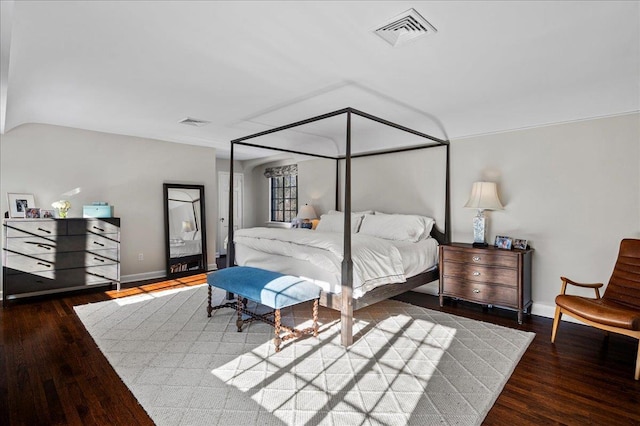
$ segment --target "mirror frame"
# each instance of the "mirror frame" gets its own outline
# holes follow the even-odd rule
[[[165,238],[166,270],[166,274],[167,278],[172,278],[198,274],[208,272],[207,243],[205,204],[205,196],[204,185],[181,184],[169,183],[163,183],[164,201]],[[170,242],[169,219],[169,189],[177,189],[198,190],[200,198],[200,229],[202,253],[202,259],[198,268],[185,271],[175,272],[171,272]]]

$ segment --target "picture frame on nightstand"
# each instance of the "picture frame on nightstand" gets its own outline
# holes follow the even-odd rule
[[[513,246],[514,249],[518,249],[525,250],[527,249],[528,241],[525,239],[514,239]]]
[[[502,249],[511,250],[513,242],[513,241],[510,237],[504,236],[496,236],[494,245],[498,248]]]

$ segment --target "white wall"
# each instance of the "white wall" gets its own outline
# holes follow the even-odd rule
[[[640,113],[455,140],[451,141],[451,205],[453,241],[472,242],[472,219],[476,212],[464,207],[474,181],[487,180],[498,182],[499,194],[505,207],[503,211],[488,212],[488,241],[492,242],[496,234],[528,239],[535,250],[533,260],[533,314],[552,316],[555,308],[554,300],[559,291],[561,275],[588,282],[607,282],[615,261],[620,240],[625,237],[640,238]],[[440,174],[427,171],[430,163],[416,152],[403,154],[390,158],[374,157],[364,163],[354,163],[352,206],[354,210],[372,208],[389,212],[416,213],[432,208],[422,195],[431,181]],[[335,178],[330,174],[322,175],[320,166],[313,161],[298,162],[300,186],[299,203],[306,203],[305,196],[314,199],[312,194],[324,194],[316,204],[333,208]],[[265,165],[255,169],[252,174],[256,190],[255,197],[246,200],[245,207],[256,211],[256,226],[260,226],[267,220],[268,184],[263,175]],[[437,285],[429,285],[425,291],[436,294]],[[396,174],[381,173],[391,168]]]
[[[121,274],[124,281],[164,276],[165,260],[163,198],[163,183],[205,184],[208,258],[209,264],[215,264],[216,176],[215,149],[48,125],[30,124],[20,126],[1,136],[0,143],[1,165],[0,200],[1,212],[8,211],[6,192],[34,193],[37,206],[50,209],[51,202],[66,198],[72,203],[69,217],[82,217],[82,205],[96,201],[106,201],[115,207],[115,216],[121,218]],[[62,194],[79,187],[80,193],[70,197]],[[144,261],[138,261],[138,253],[144,253]]]

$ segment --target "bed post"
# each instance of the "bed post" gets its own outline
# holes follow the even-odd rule
[[[234,165],[234,143],[232,140],[231,144],[230,155],[230,163],[229,172],[230,176],[229,181],[229,200],[228,205],[229,209],[228,218],[228,226],[227,249],[227,256],[226,263],[227,267],[232,267],[235,263],[235,253],[233,241],[233,228],[234,224],[233,217],[234,207],[233,203]],[[229,297],[229,293],[227,296]]]
[[[451,243],[451,235],[450,202],[450,145],[449,141],[446,141],[446,160],[445,193],[445,221],[444,227],[445,243]]]
[[[339,168],[340,160],[336,158],[336,175],[335,200],[335,210],[339,210],[339,202],[340,186],[339,181],[340,183],[339,176]]]
[[[341,310],[341,342],[343,346],[348,347],[353,343],[353,335],[352,331],[353,327],[353,264],[351,254],[351,152],[351,111],[348,109],[347,118],[345,180],[344,185],[345,190],[344,201],[344,228],[343,232],[344,240],[344,244],[341,277],[341,295],[342,299]]]

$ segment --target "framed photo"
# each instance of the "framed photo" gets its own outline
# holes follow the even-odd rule
[[[14,193],[7,193],[8,200],[10,217],[13,218],[22,218],[26,217],[26,212],[28,208],[35,208],[34,194]]]
[[[512,247],[512,240],[510,237],[504,236],[496,236],[495,241],[495,245],[497,248],[510,250]]]
[[[36,208],[32,207],[31,208],[27,208],[25,212],[25,217],[28,218],[40,218],[40,208]]]
[[[527,249],[527,243],[528,241],[524,239],[515,239],[513,243],[513,248],[517,249],[521,249],[523,250]]]
[[[55,212],[54,210],[46,209],[41,209],[40,212],[40,217],[43,218],[54,218],[55,216]]]

